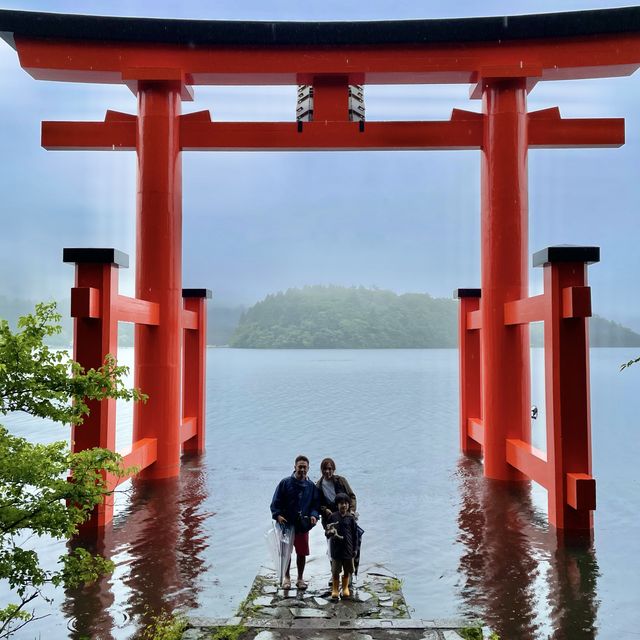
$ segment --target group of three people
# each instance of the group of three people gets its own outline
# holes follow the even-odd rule
[[[296,552],[297,572],[296,588],[306,590],[307,584],[304,580],[304,571],[309,550],[309,532],[320,519],[329,543],[331,561],[332,587],[331,596],[335,601],[339,596],[340,575],[342,572],[342,595],[346,598],[350,597],[349,580],[354,571],[354,561],[357,555],[358,535],[355,515],[357,504],[356,496],[345,477],[337,475],[335,462],[330,458],[323,459],[320,466],[321,476],[315,485],[308,477],[309,467],[309,458],[300,454],[295,460],[293,473],[279,482],[274,493],[271,505],[272,518],[282,525],[286,524],[293,525],[295,530],[294,547]],[[290,568],[290,557],[282,584],[283,589],[291,589]]]

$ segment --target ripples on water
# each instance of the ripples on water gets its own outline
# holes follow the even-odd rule
[[[151,613],[164,609],[211,616],[229,617],[244,597],[259,566],[269,560],[263,537],[270,523],[268,507],[275,484],[288,473],[298,452],[310,456],[314,480],[322,457],[331,456],[356,490],[364,535],[362,567],[381,562],[400,575],[415,618],[482,617],[506,639],[580,639],[637,637],[640,621],[634,602],[640,565],[637,483],[635,465],[640,368],[619,374],[617,365],[634,355],[618,349],[592,350],[592,398],[594,469],[598,484],[595,542],[559,540],[546,524],[546,493],[536,486],[510,486],[483,478],[481,462],[458,455],[457,351],[451,350],[328,351],[260,351],[219,349],[208,351],[207,451],[203,457],[184,458],[180,478],[154,483],[136,481],[124,485],[114,524],[94,547],[116,562],[115,574],[90,587],[54,596],[49,618],[29,625],[24,636],[130,638]],[[532,394],[542,413],[534,425],[536,443],[544,445],[544,408],[540,396],[541,352],[533,349]],[[61,438],[61,427],[35,428],[32,421],[17,416],[7,422],[16,433],[49,441]],[[323,535],[314,529],[308,571],[328,573]],[[118,446],[124,447],[131,437],[131,407],[119,403]],[[65,549],[59,543],[40,541],[41,555],[51,561]],[[131,360],[131,351],[122,352],[121,361]]]

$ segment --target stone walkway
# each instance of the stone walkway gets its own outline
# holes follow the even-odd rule
[[[215,638],[221,640],[457,640],[461,638],[490,638],[490,630],[482,627],[482,635],[468,635],[460,630],[469,628],[469,623],[461,620],[428,620],[412,619],[401,588],[401,580],[379,565],[362,570],[354,583],[351,598],[331,602],[327,576],[310,577],[308,589],[303,591],[294,588],[285,592],[277,586],[275,572],[264,568],[256,577],[247,597],[241,604],[235,617],[227,619],[189,618],[189,627],[183,636],[183,640],[202,640]]]

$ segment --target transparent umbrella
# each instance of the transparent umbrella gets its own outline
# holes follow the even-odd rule
[[[269,548],[277,575],[278,584],[281,585],[289,564],[295,535],[294,526],[289,524],[281,524],[274,522],[272,528],[266,533],[267,544]]]

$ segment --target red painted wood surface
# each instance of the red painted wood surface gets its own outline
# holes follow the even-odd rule
[[[591,467],[588,320],[591,314],[590,289],[587,285],[586,262],[551,259],[544,263],[544,294],[504,303],[504,329],[537,321],[544,321],[546,436],[546,452],[533,447],[529,437],[505,437],[505,461],[508,466],[547,489],[549,521],[558,529],[569,532],[589,532],[593,527],[593,511],[596,506],[596,484]],[[485,327],[471,327],[462,311],[465,299],[461,297],[460,320],[461,446],[463,452],[477,452],[467,446],[470,438],[481,445],[485,458],[485,474],[489,443],[484,420],[471,417],[469,397],[483,396],[490,392],[483,379],[468,375],[466,364],[477,349],[469,340],[485,332]],[[478,299],[484,305],[484,296]]]
[[[183,432],[185,431],[184,421],[191,420],[195,422],[195,428],[189,433],[189,437],[182,438],[184,452],[203,453],[205,446],[206,373],[207,297],[189,297],[184,299],[185,313],[192,313],[196,319],[196,326],[183,324],[184,335],[183,352],[182,414]]]
[[[183,414],[177,429],[169,431],[169,436],[151,424],[147,431],[153,435],[139,437],[135,432],[130,448],[120,452],[123,457],[123,468],[132,470],[122,476],[104,475],[109,491],[138,473],[155,477],[160,452],[169,448],[172,454],[174,434],[178,439],[178,457],[181,444],[185,452],[202,453],[205,445],[205,403],[207,300],[211,293],[206,290],[188,290],[180,317],[185,336],[179,373],[182,381],[182,397],[178,398]],[[118,321],[131,322],[141,327],[154,329],[159,325],[160,309],[159,303],[118,295],[118,264],[108,261],[99,262],[96,253],[109,253],[110,250],[73,250],[82,253],[86,262],[76,262],[75,285],[71,292],[71,314],[74,319],[74,358],[85,368],[97,368],[103,364],[107,354],[117,355]],[[116,404],[113,400],[89,403],[91,412],[83,424],[72,429],[72,446],[74,452],[98,446],[115,451]],[[113,519],[113,497],[108,495],[103,504],[97,507],[91,519],[82,528],[87,531],[101,529]]]
[[[362,128],[357,122],[341,121],[324,121],[304,122],[301,131],[295,122],[211,122],[208,111],[180,116],[180,149],[190,151],[242,151],[377,150],[469,150],[481,148],[484,116],[470,112],[447,121],[432,121],[366,122]],[[564,119],[544,121],[528,120],[529,148],[606,147],[617,147],[624,144],[624,119]],[[136,148],[136,120],[117,122],[42,122],[42,147],[51,150],[107,150],[130,151]],[[206,117],[190,117],[202,114]]]
[[[36,79],[79,82],[122,83],[124,75],[128,81],[137,69],[171,69],[190,85],[282,85],[311,84],[317,76],[344,76],[349,84],[414,84],[477,83],[483,79],[504,78],[527,75],[537,81],[594,78],[631,75],[640,65],[640,34],[634,33],[592,36],[497,42],[428,44],[407,46],[398,45],[314,47],[220,47],[201,45],[192,48],[186,45],[75,41],[30,38],[16,35],[15,42],[21,66]]]
[[[178,475],[180,466],[181,380],[182,352],[182,180],[179,141],[180,83],[154,80],[141,83],[138,97],[137,140],[138,171],[137,204],[136,297],[158,304],[160,311],[160,323],[156,326],[135,325],[136,366],[134,373],[134,384],[150,397],[146,403],[136,403],[134,410],[134,441],[146,438],[157,438],[157,462],[141,471],[141,477],[158,479]]]
[[[459,401],[460,413],[460,448],[466,454],[481,454],[481,443],[472,438],[469,433],[468,424],[470,420],[480,420],[482,415],[480,337],[479,332],[470,326],[467,320],[471,314],[480,309],[480,299],[479,295],[460,296],[459,313],[459,355],[460,389]]]
[[[545,294],[550,297],[545,317],[545,360],[547,439],[549,511],[549,520],[560,529],[587,530],[593,527],[593,510],[595,506],[595,485],[591,480],[590,395],[588,334],[587,316],[565,318],[563,298],[566,287],[585,287],[587,283],[587,266],[583,263],[552,263],[544,269]],[[588,486],[593,484],[593,498],[581,501],[576,500],[579,490],[574,488],[568,495],[569,486],[575,487],[586,479]],[[583,480],[570,484],[567,476],[569,474],[584,474]],[[584,507],[579,509],[567,506],[569,498]],[[586,491],[591,496],[591,488]]]
[[[506,439],[529,440],[530,384],[528,326],[504,327],[504,304],[528,295],[528,220],[526,87],[522,78],[490,82],[484,89],[483,109],[485,114],[484,140],[481,161],[481,248],[482,330],[480,335],[483,380],[482,415],[484,426],[484,454],[485,474],[491,478],[503,480],[524,480],[525,476],[508,464],[506,458]]]
[[[74,318],[73,341],[73,357],[85,370],[102,367],[107,354],[115,355],[117,351],[117,320],[113,312],[112,301],[118,294],[118,266],[111,263],[82,263],[75,266],[75,285],[72,291],[72,314]],[[71,445],[74,452],[96,447],[105,448],[115,452],[116,422],[116,401],[110,398],[100,401],[87,401],[90,412],[81,425],[72,427]],[[103,503],[95,509],[91,519],[86,525],[89,528],[101,527],[111,521],[113,516],[113,495],[107,495]],[[114,478],[105,476],[108,490],[113,490],[117,484]]]

